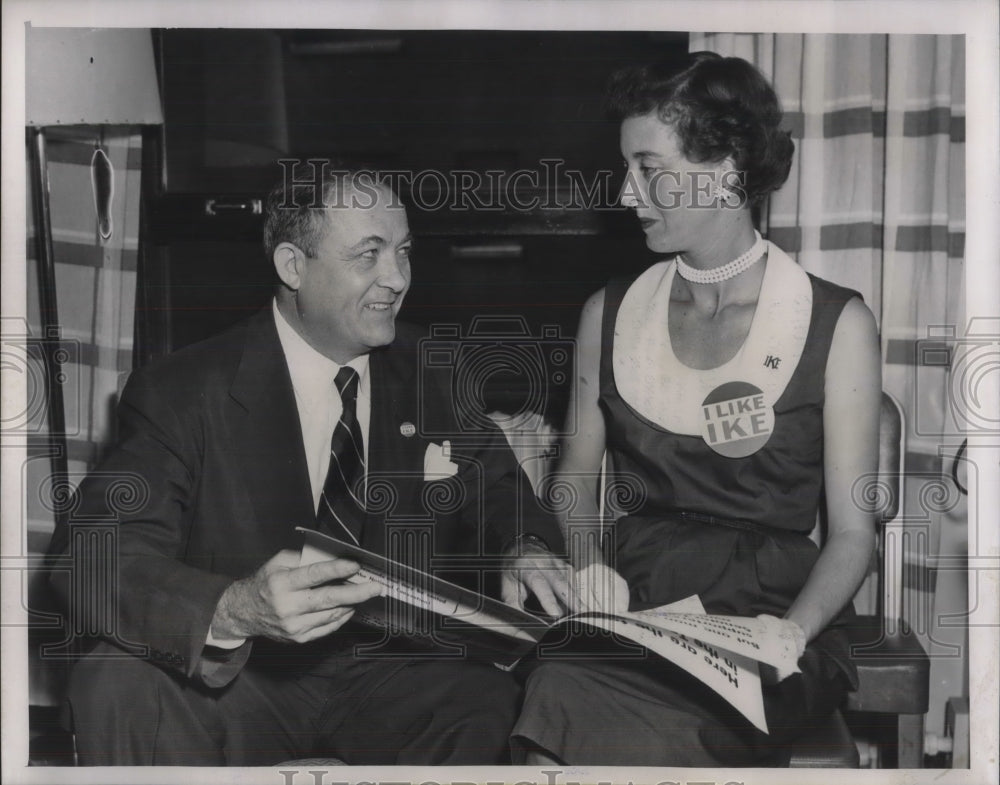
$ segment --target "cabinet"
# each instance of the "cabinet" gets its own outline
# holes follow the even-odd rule
[[[260,248],[261,218],[255,207],[283,171],[275,159],[348,158],[397,172],[415,239],[412,286],[401,317],[425,325],[451,325],[466,335],[476,318],[519,317],[535,337],[547,327],[562,339],[572,339],[583,300],[612,276],[640,269],[651,261],[633,216],[613,206],[622,173],[616,126],[605,121],[602,95],[611,72],[624,65],[687,51],[687,34],[635,32],[445,31],[162,30],[156,34],[166,121],[154,177],[157,187],[147,201],[144,270],[145,334],[154,355],[208,336],[267,303],[276,279]],[[498,379],[489,404],[510,409],[524,390],[515,379]],[[559,419],[571,376],[548,378],[547,409]]]

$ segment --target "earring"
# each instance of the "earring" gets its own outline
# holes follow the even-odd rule
[[[741,200],[738,194],[722,185],[717,183],[714,188],[713,194],[717,200],[727,207],[732,208],[736,208],[740,206]]]

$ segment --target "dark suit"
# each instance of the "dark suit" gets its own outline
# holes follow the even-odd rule
[[[150,659],[187,693],[217,697],[249,682],[246,669],[285,675],[289,667],[325,659],[351,637],[341,630],[323,641],[301,647],[257,641],[226,653],[203,647],[218,600],[233,578],[248,576],[281,549],[301,546],[294,527],[316,525],[294,393],[270,310],[218,336],[178,352],[132,375],[119,404],[120,440],[109,456],[82,485],[71,521],[118,520],[117,623],[113,643],[147,646]],[[434,554],[499,554],[520,531],[532,532],[559,548],[559,534],[555,522],[539,510],[499,431],[462,435],[446,387],[420,371],[416,330],[400,324],[395,343],[370,354],[371,410],[368,452],[369,514],[363,530],[362,546],[385,553],[386,526],[405,519],[432,526]],[[424,458],[430,440],[420,432],[426,424],[437,434],[452,432],[452,458],[461,468],[444,495],[462,501],[435,511],[425,487]],[[71,538],[65,529],[54,534],[52,552],[66,552]],[[339,655],[334,671],[356,677],[357,664]],[[139,495],[122,502],[113,489],[124,479]],[[68,582],[54,580],[68,607],[72,603]],[[88,615],[87,603],[77,602],[73,614]],[[76,703],[83,703],[79,677],[74,680]],[[73,706],[80,738],[81,707]],[[98,651],[112,652],[106,641]]]

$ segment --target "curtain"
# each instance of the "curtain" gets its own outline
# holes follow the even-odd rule
[[[961,434],[955,423],[949,391],[949,366],[964,332],[965,151],[964,36],[910,35],[741,34],[692,34],[691,51],[708,50],[749,60],[774,84],[797,148],[788,183],[771,197],[761,216],[762,231],[810,272],[860,292],[880,323],[884,387],[904,409],[906,438],[904,508],[907,532],[903,569],[903,618],[919,633],[932,659],[932,717],[943,718],[943,707],[933,702],[967,692],[963,668],[964,632],[959,629],[967,604],[964,580],[952,572],[937,575],[928,565],[932,556],[965,557],[967,523],[964,499],[947,477]],[[939,622],[944,614],[958,614],[950,629]]]
[[[68,480],[74,488],[90,468],[94,467],[113,435],[114,409],[121,386],[132,367],[132,358],[139,223],[141,160],[141,134],[136,128],[79,126],[47,129],[48,171],[58,313],[55,320],[59,327],[67,440]],[[68,497],[57,485],[53,486],[43,382],[45,371],[40,351],[27,351],[30,445],[24,473],[25,527],[25,552],[30,555],[45,553],[54,525],[54,509]],[[29,348],[42,338],[37,269],[37,249],[29,179],[27,243],[27,301]],[[102,225],[107,239],[103,239],[92,182],[91,162],[99,145],[111,163],[112,181],[110,220]],[[53,669],[32,668],[32,703],[46,703],[52,696]],[[41,574],[29,575],[29,608],[42,606]]]

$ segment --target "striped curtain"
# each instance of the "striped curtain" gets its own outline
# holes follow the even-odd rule
[[[898,35],[748,34],[711,33],[691,35],[691,51],[708,50],[749,60],[772,82],[782,102],[797,149],[788,183],[770,199],[761,216],[762,230],[810,272],[860,292],[880,323],[884,389],[899,401],[904,411],[906,436],[904,510],[903,618],[919,633],[933,661],[932,684],[947,684],[938,700],[963,693],[963,629],[952,620],[950,629],[938,623],[943,614],[963,614],[967,607],[965,584],[952,573],[942,573],[940,585],[928,565],[930,557],[964,558],[967,526],[965,502],[947,476],[951,467],[941,457],[955,454],[961,436],[951,415],[948,374],[954,339],[964,335],[965,152],[965,52],[963,36]],[[943,713],[932,688],[931,716],[939,720]]]
[[[89,469],[93,468],[113,436],[114,410],[118,394],[132,365],[133,331],[135,305],[141,169],[141,135],[136,128],[79,126],[47,129],[48,170],[58,311],[55,320],[59,326],[63,360],[62,368],[69,482],[74,488]],[[50,452],[45,436],[48,431],[43,384],[30,384],[30,379],[42,380],[46,375],[40,352],[27,352],[29,388],[28,459],[24,474],[26,554],[44,554],[54,526],[54,509],[66,498],[52,482]],[[91,162],[98,145],[104,150],[112,166],[113,188],[108,239],[101,238],[92,183]],[[27,307],[29,336],[42,336],[37,269],[37,249],[29,179],[27,243]],[[53,670],[32,668],[32,703],[47,703],[52,696]],[[29,577],[29,607],[36,607],[38,574]]]

